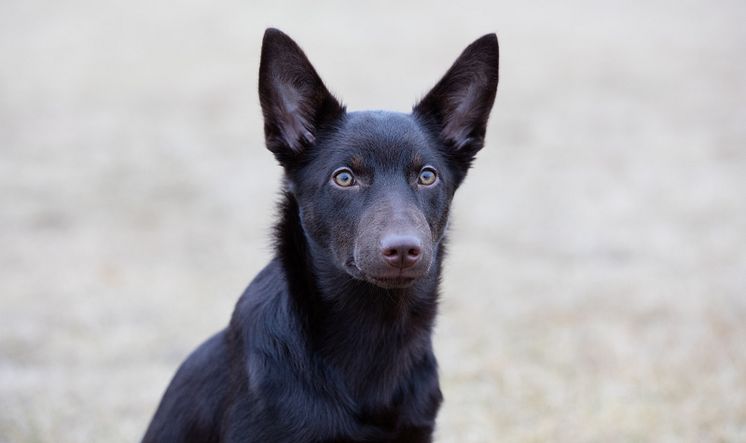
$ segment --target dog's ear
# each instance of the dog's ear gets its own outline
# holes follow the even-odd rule
[[[488,118],[495,98],[498,81],[499,53],[498,41],[495,34],[488,34],[476,40],[464,50],[445,75],[413,109],[414,114],[420,116],[435,126],[441,140],[447,147],[449,156],[461,162],[465,173],[475,155],[483,146]]]
[[[264,118],[264,126],[267,148],[273,152],[280,163],[286,166],[304,150],[313,145],[319,128],[344,113],[344,109],[327,89],[300,47],[287,35],[277,29],[269,28],[265,31],[262,46],[259,79],[259,95]]]

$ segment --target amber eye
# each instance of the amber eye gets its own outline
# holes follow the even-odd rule
[[[336,184],[341,187],[349,187],[355,184],[354,176],[350,170],[346,168],[341,168],[334,172],[333,179]]]
[[[435,183],[437,176],[436,171],[431,167],[427,166],[422,169],[419,175],[418,180],[418,184],[425,186],[429,186]]]

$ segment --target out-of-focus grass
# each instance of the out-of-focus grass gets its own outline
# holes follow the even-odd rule
[[[0,367],[0,442],[132,441],[139,438],[178,363],[204,338],[225,325],[240,291],[271,256],[269,234],[280,171],[262,145],[261,122],[255,89],[260,39],[266,25],[282,27],[301,43],[330,87],[354,109],[385,108],[404,111],[435,82],[465,45],[483,33],[498,31],[501,44],[501,80],[486,147],[456,198],[436,343],[446,401],[439,417],[438,442],[746,442],[746,125],[746,7],[740,2],[466,2],[382,2],[365,6],[348,2],[297,4],[278,2],[54,2],[39,0],[0,3]]]

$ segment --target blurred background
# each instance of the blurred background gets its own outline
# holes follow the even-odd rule
[[[238,295],[272,255],[269,238],[281,171],[264,147],[256,88],[260,42],[265,26],[279,26],[301,44],[329,87],[353,109],[406,110],[433,85],[467,44],[487,32],[498,32],[501,48],[501,80],[485,147],[456,198],[436,341],[445,401],[438,420],[437,442],[745,442],[746,434],[746,4],[741,0],[696,1],[430,2],[145,1],[3,0],[0,4],[0,442],[137,442],[178,364],[207,336],[226,325]]]

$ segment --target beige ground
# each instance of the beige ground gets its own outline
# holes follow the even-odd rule
[[[263,147],[255,86],[260,37],[266,25],[280,26],[301,42],[332,89],[354,108],[406,109],[437,80],[464,45],[485,32],[498,31],[502,49],[501,81],[486,148],[456,200],[451,244],[436,342],[446,400],[439,419],[438,442],[746,442],[746,3],[741,1],[456,3],[377,2],[364,8],[348,1],[303,7],[283,1],[84,1],[2,0],[0,10],[0,442],[121,442],[138,440],[176,366],[195,345],[227,322],[235,299],[270,255],[268,238],[280,170]]]

